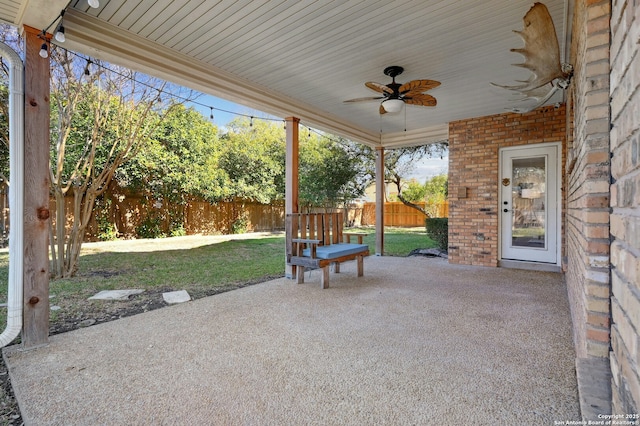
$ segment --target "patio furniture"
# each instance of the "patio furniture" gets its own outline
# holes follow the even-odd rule
[[[321,286],[324,290],[329,287],[329,268],[333,264],[335,273],[340,273],[340,263],[351,260],[357,260],[357,277],[363,276],[363,257],[369,255],[369,249],[367,244],[363,244],[363,238],[367,233],[349,233],[343,232],[343,213],[295,213],[286,215],[287,240],[286,245],[286,256],[287,264],[293,266],[293,273],[296,274],[298,284],[304,283],[305,268],[322,270],[321,279]],[[352,237],[357,237],[357,243],[350,242]]]

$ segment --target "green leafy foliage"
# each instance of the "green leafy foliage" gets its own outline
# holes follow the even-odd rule
[[[217,135],[217,128],[197,111],[180,104],[173,104],[154,134],[146,143],[141,146],[135,158],[117,170],[116,177],[119,186],[145,195],[150,199],[163,199],[176,203],[184,203],[186,193],[213,202],[225,196],[224,184],[226,176],[217,166],[221,145]]]
[[[97,236],[100,241],[109,241],[116,240],[118,236],[117,230],[115,225],[111,219],[111,208],[112,202],[110,198],[99,197],[95,203],[94,214],[98,229],[98,234]]]
[[[167,83],[121,68],[114,70],[115,66],[99,67],[95,73],[85,73],[87,60],[66,50],[52,48],[51,53],[52,68],[51,75],[51,134],[50,143],[51,189],[56,203],[54,239],[51,244],[52,272],[55,277],[71,276],[77,272],[80,249],[97,199],[103,195],[111,185],[116,170],[136,155],[139,148],[149,141],[168,109],[164,109],[158,94],[167,89]],[[68,215],[66,209],[66,195],[73,195],[72,215]],[[60,226],[67,223],[68,216],[72,217],[72,227]],[[100,65],[99,61],[93,60],[94,64]]]
[[[434,197],[438,200],[445,200],[448,194],[448,175],[444,174],[440,174],[429,179],[425,183],[425,196],[429,199],[429,197]]]
[[[187,233],[183,225],[181,224],[179,225],[178,225],[170,231],[170,236],[173,237],[185,236],[188,234]]]
[[[427,189],[426,185],[421,184],[414,180],[413,180],[408,183],[406,187],[403,191],[403,195],[405,199],[409,201],[414,203],[421,202],[425,201],[425,198],[427,194]]]
[[[436,216],[438,206],[447,201],[448,193],[448,175],[443,174],[432,177],[425,182],[424,189],[425,187],[425,195],[424,199],[426,203],[426,207],[425,209],[430,217]]]
[[[265,204],[284,197],[284,174],[285,134],[281,124],[269,121],[261,120],[252,121],[244,117],[232,121],[229,125],[227,133],[222,136],[223,145],[219,163],[220,168],[226,173],[224,185],[226,189],[225,198],[230,201],[237,199],[250,200]]]
[[[248,215],[244,212],[243,212],[238,215],[234,221],[231,226],[231,232],[234,234],[242,234],[247,232],[249,223],[249,219]]]
[[[300,149],[299,192],[299,202],[302,207],[310,208],[314,207],[335,208],[347,204],[349,200],[361,196],[364,188],[354,185],[359,174],[358,161],[345,146],[332,140],[314,134],[303,140]]]
[[[162,238],[166,237],[166,233],[164,233],[162,225],[162,218],[155,215],[149,215],[145,217],[145,218],[136,229],[137,235],[141,238]]]
[[[138,236],[145,238],[152,238],[156,236],[166,236],[162,230],[164,222],[169,224],[168,235],[184,235],[185,206],[191,198],[196,197],[211,202],[215,202],[226,196],[226,174],[218,166],[221,146],[216,127],[193,108],[173,103],[151,139],[141,145],[138,153],[132,160],[118,168],[115,173],[115,179],[119,187],[133,193],[140,194],[148,205],[172,205],[170,209],[165,208],[163,212],[150,212],[137,229]]]
[[[448,250],[448,218],[426,218],[426,228],[427,234],[431,239],[435,241],[440,249],[446,251]]]

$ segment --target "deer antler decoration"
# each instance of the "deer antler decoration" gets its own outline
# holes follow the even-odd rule
[[[554,25],[548,10],[544,4],[536,2],[523,18],[524,26],[522,31],[513,30],[524,40],[525,47],[511,49],[511,51],[522,54],[525,59],[523,63],[513,65],[528,69],[533,73],[528,80],[518,80],[519,85],[508,86],[491,83],[492,85],[518,92],[524,96],[520,101],[533,99],[537,102],[529,108],[514,108],[514,112],[525,112],[530,111],[545,103],[558,89],[565,89],[568,85],[572,76],[572,66],[567,64],[561,65],[559,47]]]

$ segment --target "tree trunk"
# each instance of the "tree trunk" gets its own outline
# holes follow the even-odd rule
[[[427,217],[430,217],[425,208],[422,207],[405,199],[402,195],[401,191],[402,189],[400,176],[395,175],[393,181],[392,181],[396,186],[398,192],[397,195],[398,198],[403,204],[419,211]]]
[[[78,264],[85,233],[92,214],[93,208],[95,204],[96,192],[93,188],[84,188],[74,188],[74,224],[69,235],[66,248],[65,265],[63,273],[63,277],[70,277],[75,275],[78,269]]]
[[[55,201],[55,242],[52,237],[51,244],[51,249],[52,265],[51,272],[54,278],[62,278],[64,269],[65,245],[66,212],[65,203],[65,196],[64,192],[57,190],[54,191]]]
[[[403,194],[398,193],[398,199],[404,204],[419,211],[425,215],[426,217],[430,217],[430,216],[426,210],[426,209],[405,199],[402,195]]]

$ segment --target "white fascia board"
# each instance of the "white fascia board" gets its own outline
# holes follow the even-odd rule
[[[448,141],[449,137],[449,127],[448,123],[432,126],[426,128],[383,135],[382,142],[382,146],[389,149],[412,146],[417,146],[435,143]]]

